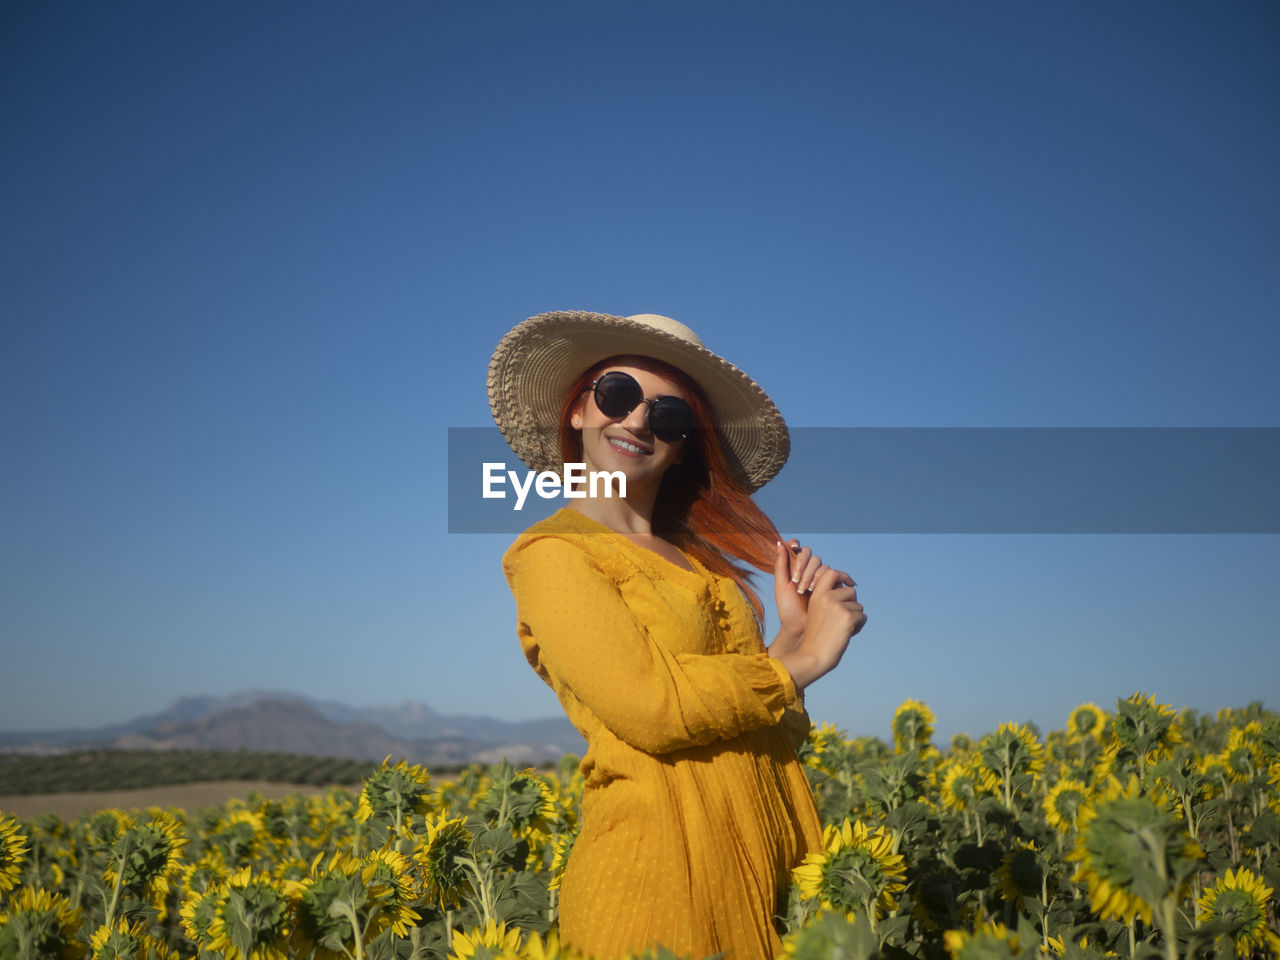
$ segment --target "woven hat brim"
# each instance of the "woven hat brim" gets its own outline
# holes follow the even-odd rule
[[[731,469],[749,492],[757,490],[780,472],[790,452],[790,439],[784,419],[765,391],[737,366],[702,346],[662,329],[625,317],[581,311],[554,311],[532,317],[513,328],[498,345],[489,363],[488,388],[491,410],[498,427],[515,454],[532,469],[558,471],[562,468],[557,428],[560,410],[568,390],[586,369],[611,356],[627,354],[646,356],[671,364],[698,383],[711,405],[716,429]]]

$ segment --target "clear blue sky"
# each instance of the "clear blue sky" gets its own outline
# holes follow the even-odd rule
[[[94,725],[157,709],[179,695],[277,687],[358,704],[421,699],[437,709],[518,719],[556,714],[559,704],[521,659],[499,557],[510,537],[446,533],[446,428],[488,425],[485,366],[497,339],[523,317],[554,308],[673,315],[758,379],[794,426],[1280,426],[1280,7],[1244,3],[757,3],[5,4],[0,11],[0,622],[4,669],[0,730]],[[810,690],[813,718],[886,738],[893,707],[910,695],[931,703],[943,735],[1029,718],[1050,730],[1083,700],[1106,706],[1138,689],[1198,710],[1280,699],[1275,587],[1280,580],[1280,537],[1261,535],[875,535],[812,537],[822,554],[855,574],[870,620],[840,669]]]

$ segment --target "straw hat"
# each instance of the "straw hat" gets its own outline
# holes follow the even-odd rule
[[[579,311],[556,311],[537,315],[515,326],[496,347],[489,364],[488,387],[491,409],[498,427],[516,455],[533,470],[562,471],[558,432],[558,416],[567,393],[582,372],[610,356],[632,354],[662,360],[689,375],[701,388],[712,408],[716,429],[730,467],[748,491],[754,491],[774,477],[785,463],[791,447],[787,427],[774,403],[756,382],[727,360],[708,350],[690,328],[667,317],[647,313],[626,317]]]

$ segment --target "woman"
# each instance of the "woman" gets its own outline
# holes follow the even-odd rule
[[[806,686],[833,668],[866,619],[851,579],[792,542],[787,548],[749,495],[779,471],[790,449],[786,427],[771,400],[745,373],[705,348],[690,329],[666,317],[559,312],[531,317],[502,339],[489,365],[489,393],[495,420],[516,453],[533,469],[559,471],[569,462],[625,476],[625,497],[600,489],[525,530],[502,558],[516,602],[519,638],[530,665],[555,691],[568,716],[587,741],[582,824],[560,886],[560,932],[563,945],[602,960],[661,944],[694,958],[725,950],[733,960],[774,957],[781,947],[773,922],[795,866],[821,846],[821,829],[811,792],[795,751],[810,727],[801,696]],[[781,628],[767,650],[761,638],[762,603],[746,581],[749,565],[773,573]]]

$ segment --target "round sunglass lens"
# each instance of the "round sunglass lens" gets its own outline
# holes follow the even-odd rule
[[[639,384],[634,378],[622,373],[615,372],[606,374],[597,381],[595,392],[596,403],[602,413],[611,418],[625,417],[643,398],[643,393]]]
[[[649,425],[654,435],[665,442],[673,442],[687,436],[692,430],[694,423],[693,411],[685,401],[674,397],[663,397],[650,406]]]

